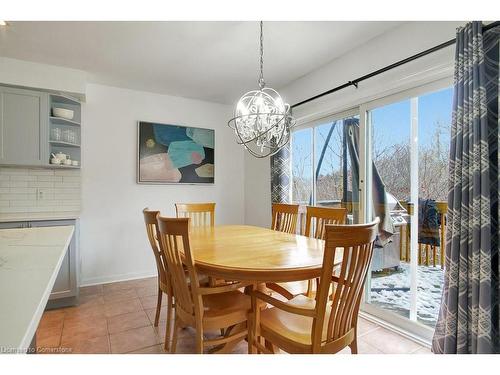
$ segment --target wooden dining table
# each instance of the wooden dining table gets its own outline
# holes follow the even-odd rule
[[[255,283],[296,281],[313,279],[319,277],[323,261],[324,241],[304,236],[280,232],[260,227],[245,225],[222,225],[211,227],[193,227],[190,231],[190,245],[198,272],[213,277],[228,280],[246,281]],[[341,254],[340,258],[335,260],[336,265],[341,263]]]
[[[263,291],[267,291],[266,284],[299,281],[319,278],[322,267],[325,241],[300,235],[285,233],[265,228],[246,225],[221,225],[219,226],[192,227],[189,234],[191,251],[194,257],[195,267],[200,274],[219,279],[245,282],[257,289]],[[236,342],[225,344],[222,352],[229,352],[235,347]],[[336,252],[335,264],[340,264],[342,260],[341,252]],[[230,328],[232,330],[245,329],[245,325]],[[260,308],[265,308],[267,304],[263,303]],[[256,350],[252,346],[251,353]]]

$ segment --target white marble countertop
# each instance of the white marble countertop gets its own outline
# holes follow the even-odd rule
[[[80,212],[72,211],[65,212],[35,212],[13,213],[0,213],[0,222],[31,221],[57,220],[74,219],[78,219],[80,216]]]
[[[51,292],[74,231],[74,226],[59,226],[55,227],[26,228],[22,229],[0,229],[0,353],[25,352],[32,341]]]

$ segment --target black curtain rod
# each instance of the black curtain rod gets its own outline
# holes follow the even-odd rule
[[[324,92],[304,100],[291,106],[291,108],[294,108],[312,101],[319,98],[330,94],[348,87],[353,86],[357,88],[359,83],[365,80],[400,66],[417,59],[452,45],[456,42],[456,39],[452,39],[448,41],[426,50],[394,63],[383,68],[377,70],[365,75]],[[483,32],[500,25],[500,21],[496,21],[484,26],[483,27]]]

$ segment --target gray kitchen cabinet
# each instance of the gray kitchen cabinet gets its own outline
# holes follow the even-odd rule
[[[61,267],[53,287],[47,306],[47,308],[52,308],[76,305],[78,303],[79,291],[79,254],[78,249],[79,227],[77,220],[51,220],[47,221],[30,221],[8,222],[0,223],[0,229],[45,227],[54,226],[66,226],[71,225],[75,226],[75,231],[69,245],[68,250],[62,262]]]
[[[43,92],[0,86],[0,164],[7,165],[14,165],[35,166],[46,164],[48,160],[48,94]]]

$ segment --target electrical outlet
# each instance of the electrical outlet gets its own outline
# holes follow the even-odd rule
[[[37,195],[37,200],[44,200],[44,195],[45,197],[44,190],[40,188],[37,188],[37,192],[36,197]]]

